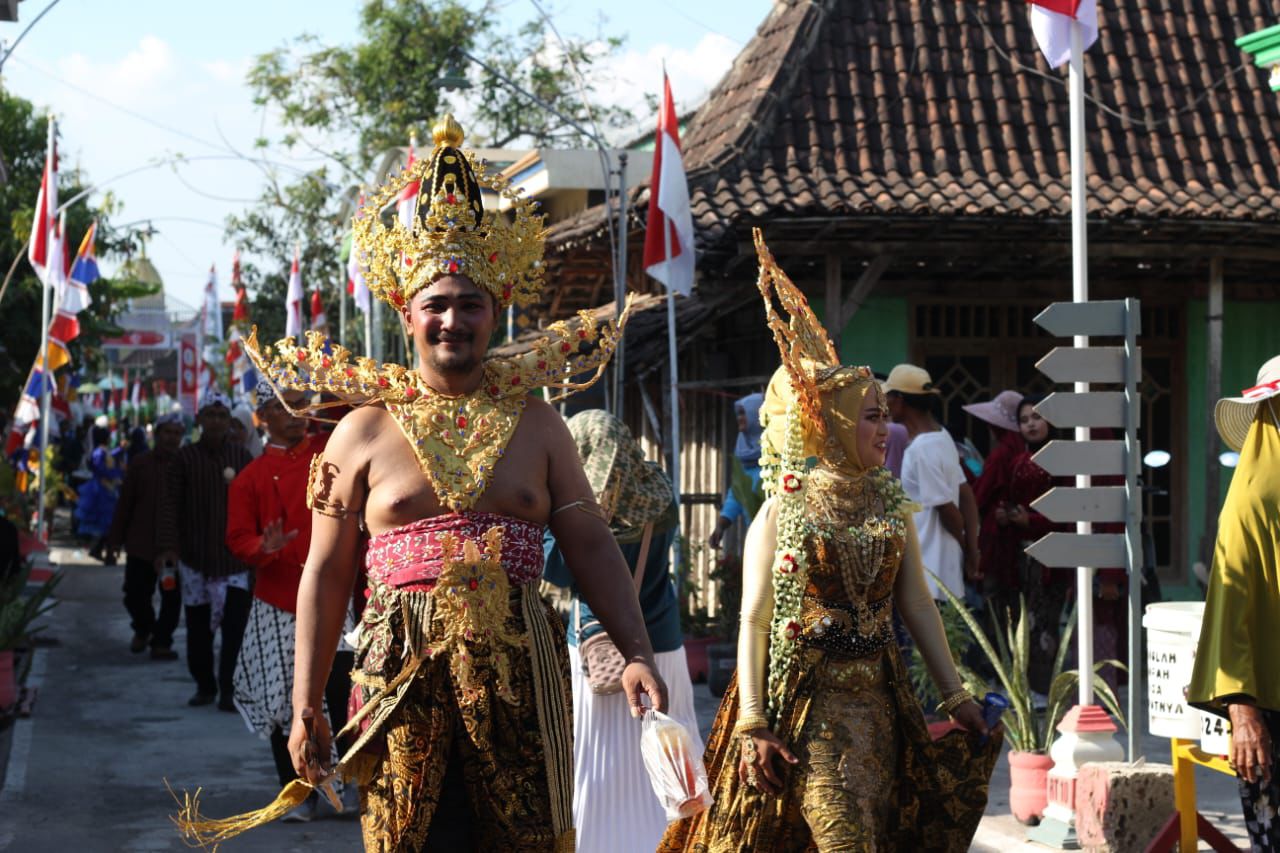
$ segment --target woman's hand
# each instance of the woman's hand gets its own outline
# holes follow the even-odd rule
[[[1229,760],[1239,777],[1252,784],[1260,781],[1268,782],[1271,774],[1272,741],[1259,709],[1255,705],[1242,703],[1230,703],[1227,708],[1232,727]]]
[[[994,516],[997,525],[1006,527],[1009,523],[1009,508],[1006,503],[1000,502],[995,509]]]
[[[741,752],[738,769],[741,782],[762,792],[776,796],[782,791],[785,764],[799,764],[798,760],[770,730],[762,727],[740,736]]]
[[[985,738],[991,734],[983,717],[982,710],[976,701],[969,701],[957,707],[951,714],[952,720],[972,735]]]
[[[1008,511],[1007,515],[1009,524],[1024,528],[1028,527],[1030,523],[1029,514],[1027,508],[1021,505],[1014,505]]]

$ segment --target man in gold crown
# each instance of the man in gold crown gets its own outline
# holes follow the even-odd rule
[[[366,850],[573,850],[571,708],[563,627],[537,594],[544,528],[550,526],[585,597],[628,662],[623,685],[637,716],[643,695],[660,710],[667,704],[628,571],[583,472],[572,436],[553,407],[529,393],[540,387],[579,389],[571,377],[594,369],[597,378],[616,345],[618,330],[581,317],[577,325],[555,324],[529,354],[505,359],[484,357],[501,308],[535,299],[542,283],[543,222],[535,207],[462,149],[462,129],[449,116],[435,128],[433,153],[378,192],[354,221],[356,243],[371,290],[399,310],[416,346],[417,369],[375,364],[311,336],[306,347],[284,339],[273,352],[248,341],[251,357],[276,386],[324,392],[357,407],[343,418],[312,468],[308,499],[314,515],[312,541],[298,595],[294,720],[289,745],[300,780],[260,812],[223,821],[202,820],[190,799],[178,821],[189,840],[213,842],[282,814],[337,771],[359,782]],[[357,709],[347,727],[359,737],[335,770],[324,766],[331,739],[319,707],[366,534],[370,536],[364,561],[368,584],[353,676]],[[421,182],[414,222],[384,224],[378,216],[409,183]],[[507,198],[513,214],[510,224],[482,206],[481,186]]]

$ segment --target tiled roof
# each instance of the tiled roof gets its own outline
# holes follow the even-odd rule
[[[910,0],[779,0],[690,125],[683,144],[700,244],[708,249],[728,237],[736,224],[799,217],[844,216],[1053,219],[1070,216],[1066,70],[1050,71],[1036,48],[1025,4]],[[1089,216],[1105,220],[1216,220],[1222,222],[1280,222],[1280,174],[1276,164],[1280,103],[1260,71],[1232,44],[1237,37],[1272,23],[1273,10],[1262,0],[1185,0],[1175,3],[1140,0],[1105,0],[1099,9],[1100,39],[1086,55],[1088,178]],[[552,242],[586,236],[594,216],[589,212],[553,228]]]

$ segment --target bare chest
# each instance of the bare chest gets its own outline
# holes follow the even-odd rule
[[[388,419],[387,426],[370,446],[365,517],[367,528],[375,535],[390,529],[450,511],[435,492],[401,429]],[[542,524],[549,519],[551,498],[548,482],[548,454],[544,443],[530,424],[521,420],[513,433],[501,457],[494,466],[491,480],[470,509],[507,515]]]

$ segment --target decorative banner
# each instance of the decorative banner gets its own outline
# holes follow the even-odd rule
[[[173,348],[168,334],[156,331],[138,330],[131,330],[118,337],[104,338],[101,343],[102,347],[110,349],[169,350]]]
[[[195,332],[181,334],[179,349],[178,382],[179,400],[185,413],[194,418],[196,412],[198,385],[199,360],[197,356],[197,345]]]

